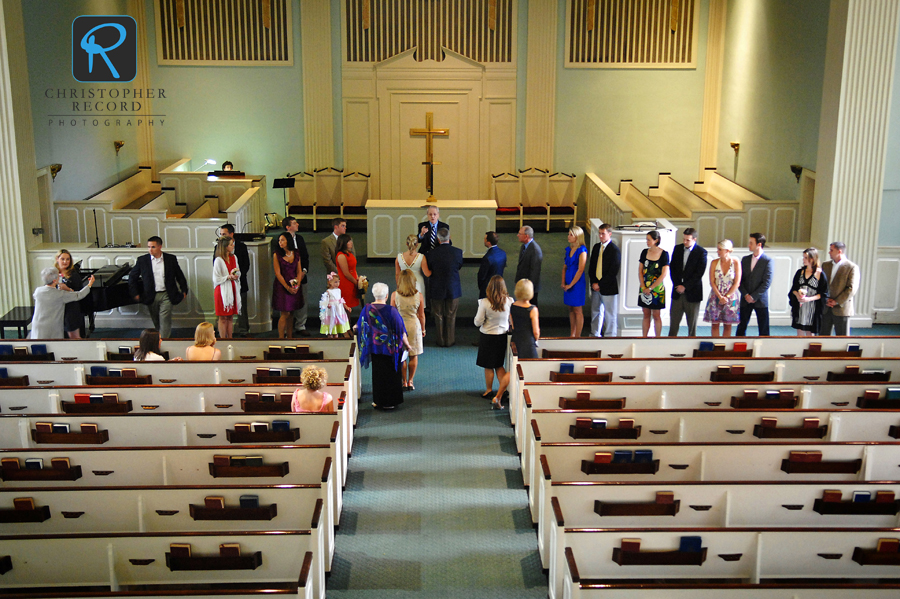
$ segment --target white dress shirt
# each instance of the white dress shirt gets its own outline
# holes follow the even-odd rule
[[[154,278],[155,290],[157,292],[162,292],[166,291],[165,284],[165,273],[164,260],[162,255],[158,258],[156,258],[151,255],[151,264]]]
[[[505,334],[509,328],[510,307],[514,301],[512,297],[507,297],[505,302],[503,311],[496,311],[491,308],[490,302],[487,298],[483,298],[478,301],[478,310],[474,322],[475,325],[480,327],[480,331],[485,334],[492,335],[496,335]]]

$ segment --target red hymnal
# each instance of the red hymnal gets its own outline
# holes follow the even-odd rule
[[[35,510],[34,502],[33,498],[26,497],[24,498],[14,498],[13,502],[15,510]]]
[[[36,422],[35,425],[35,429],[37,432],[52,433],[52,423],[46,422]]]
[[[270,369],[261,367],[256,369],[256,373],[259,378],[260,376],[265,377],[269,376],[269,370]]]
[[[735,342],[733,346],[733,351],[747,351],[748,346],[746,342]]]
[[[779,399],[784,400],[789,400],[794,398],[794,391],[791,389],[783,389],[779,391]]]
[[[576,393],[576,399],[579,400],[589,400],[591,399],[591,395],[590,390],[578,390]]]
[[[122,371],[122,377],[131,378],[135,378],[137,377],[136,370],[137,369],[131,368],[123,368]]]
[[[773,428],[777,426],[777,418],[771,417],[762,417],[761,420],[761,426],[767,428]]]
[[[612,457],[612,453],[608,452],[596,452],[594,456],[594,463],[599,464],[611,463]]]
[[[845,373],[859,373],[860,369],[860,365],[849,365],[845,367]]]
[[[213,460],[213,464],[220,466],[226,466],[230,465],[230,456],[226,455],[214,455]]]
[[[656,498],[655,500],[657,504],[670,504],[674,503],[674,492],[668,491],[661,491],[656,493]]]
[[[875,497],[875,503],[891,503],[895,501],[895,493],[892,491],[877,491]]]
[[[219,545],[220,556],[225,557],[238,557],[241,555],[240,544],[236,543],[224,543]]]
[[[249,401],[260,401],[261,396],[259,392],[246,392],[245,395],[245,399]],[[266,374],[268,372],[267,368],[266,370]],[[259,375],[259,372],[256,373]]]
[[[251,427],[250,423],[236,423],[234,426],[234,432],[251,432]]]
[[[754,400],[758,399],[759,395],[759,391],[756,389],[745,389],[742,397],[746,400]]]
[[[900,539],[890,538],[882,538],[877,541],[876,551],[880,553],[898,553],[900,550]]]
[[[118,403],[119,401],[118,394],[114,393],[104,393],[102,397],[104,403]],[[123,373],[124,375],[124,370]]]
[[[99,429],[97,423],[83,423],[79,426],[82,433],[97,433]]]
[[[618,429],[627,429],[634,428],[634,419],[619,419],[618,424]]]
[[[74,393],[74,399],[75,403],[90,403],[90,394],[84,393]]]
[[[820,422],[819,418],[804,418],[803,423],[803,428],[819,428]]]
[[[621,551],[630,551],[635,552],[640,551],[641,539],[631,538],[627,538],[621,540]]]
[[[744,374],[745,370],[745,365],[741,364],[737,364],[739,365],[732,365],[730,371],[733,374]]]
[[[828,503],[836,502],[840,502],[842,499],[842,492],[839,490],[824,490],[822,497],[823,502],[830,502]]]
[[[598,370],[598,366],[596,365],[586,365],[584,368],[584,374],[594,375],[597,374]]]
[[[170,546],[170,554],[174,557],[191,557],[191,545],[187,543],[171,543]]]
[[[578,417],[575,424],[576,428],[585,428],[589,429],[592,428],[592,418],[586,418]]]
[[[880,390],[864,390],[864,399],[869,400],[878,400],[880,397]]]
[[[20,464],[18,458],[2,458],[0,461],[0,466],[3,469],[20,469]]]
[[[207,496],[204,501],[205,507],[211,509],[224,509],[224,497],[218,496]]]
[[[63,457],[58,457],[54,458],[51,458],[51,467],[54,469],[67,469],[71,467],[69,458]]]

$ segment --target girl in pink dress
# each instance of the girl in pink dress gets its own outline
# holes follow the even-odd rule
[[[349,337],[350,326],[348,316],[348,309],[342,297],[340,286],[340,279],[337,273],[332,272],[327,275],[327,288],[320,300],[320,333],[324,334],[329,338],[334,338],[345,335]]]
[[[291,407],[292,412],[300,412],[331,413],[335,412],[332,397],[329,393],[322,391],[327,382],[327,372],[323,369],[314,365],[305,367],[301,374],[301,382],[303,386],[295,391],[292,398]]]

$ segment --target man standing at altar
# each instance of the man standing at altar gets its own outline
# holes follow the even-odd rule
[[[450,232],[443,227],[437,232],[438,246],[423,261],[423,273],[430,279],[432,295],[428,302],[431,306],[436,329],[436,346],[441,347],[452,347],[455,343],[455,323],[459,300],[462,294],[459,270],[463,267],[463,251],[450,245]]]
[[[534,232],[532,227],[528,226],[523,226],[520,230],[517,236],[522,245],[517,266],[515,278],[516,282],[523,279],[528,279],[532,282],[534,290],[534,295],[530,302],[535,305],[538,305],[538,294],[540,287],[540,276],[543,256],[541,248],[534,239]]]
[[[440,229],[447,229],[449,232],[449,225],[439,220],[439,207],[432,205],[427,208],[427,220],[418,224],[418,237],[420,244],[419,252],[427,256],[428,252],[435,248],[439,243],[437,239],[437,234]]]

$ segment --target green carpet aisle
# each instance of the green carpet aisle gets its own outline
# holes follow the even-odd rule
[[[426,347],[420,362],[415,391],[405,394],[405,403],[395,411],[372,410],[370,372],[365,370],[360,414],[349,471],[333,567],[327,586],[329,598],[392,598],[399,597],[458,598],[546,598],[548,581],[541,572],[535,532],[532,528],[507,411],[491,412],[489,402],[478,395],[483,389],[483,371],[475,366],[474,331],[460,331],[455,348]]]

